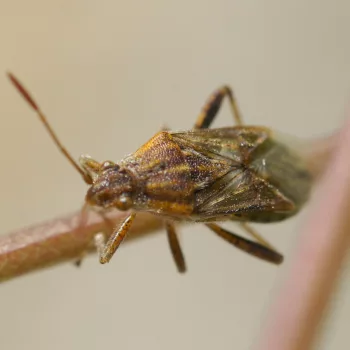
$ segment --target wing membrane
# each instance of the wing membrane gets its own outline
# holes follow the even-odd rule
[[[222,178],[222,179],[207,189],[197,193],[196,200],[196,213],[206,221],[212,218],[216,220],[219,218],[236,216],[238,218],[248,216],[253,221],[267,221],[266,215],[271,214],[275,215],[292,212],[295,208],[293,202],[286,197],[277,189],[248,170],[241,170],[231,172]]]
[[[296,151],[274,137],[272,131],[263,127],[241,126],[229,128],[197,130],[189,132],[177,132],[170,134],[182,149],[191,148],[209,158],[223,160],[230,166],[230,170],[224,175],[197,192],[195,196],[195,220],[206,221],[222,219],[226,217],[239,220],[247,220],[259,222],[277,221],[293,214],[300,209],[302,205],[308,198],[312,183],[312,178],[303,160]]]
[[[249,159],[249,156],[270,136],[270,132],[268,129],[261,127],[240,127],[195,130],[188,132],[175,132],[171,133],[173,140],[184,147],[194,148],[198,152],[212,158],[223,158],[230,161],[234,165],[238,165],[246,163]]]

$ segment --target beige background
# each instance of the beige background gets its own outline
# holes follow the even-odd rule
[[[117,160],[136,149],[165,124],[177,130],[190,128],[198,112],[213,89],[224,83],[232,84],[247,123],[264,124],[299,137],[317,137],[335,130],[342,122],[350,93],[350,6],[348,1],[223,1],[134,1],[0,1],[0,86],[1,232],[6,233],[10,230],[57,216],[78,209],[82,203],[86,188],[80,178],[60,155],[31,111],[8,82],[4,74],[9,69],[16,73],[34,93],[57,131],[75,157],[87,152],[99,160],[110,159]],[[177,349],[250,349],[259,335],[269,305],[273,299],[288,267],[288,261],[280,268],[268,265],[241,253],[217,238],[201,225],[183,228],[182,242],[189,270],[185,277],[177,274],[170,255],[165,235],[161,234],[121,249],[108,266],[99,266],[95,256],[88,257],[80,270],[68,264],[18,279],[0,286],[0,348],[5,349]],[[344,291],[337,300],[333,321],[329,322],[320,349],[347,349],[350,314],[349,290],[344,280]],[[299,217],[284,223],[259,228],[288,258],[296,245],[298,229],[306,216],[306,211]],[[215,126],[230,125],[231,121],[227,105]]]

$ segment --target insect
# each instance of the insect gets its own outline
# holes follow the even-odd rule
[[[78,164],[63,146],[35,101],[15,76],[9,73],[9,78],[22,95],[36,112],[59,149],[82,176],[85,182],[90,186],[85,197],[87,205],[103,208],[103,210],[114,209],[131,211],[124,221],[114,230],[106,244],[103,235],[98,235],[95,240],[101,264],[109,262],[128,232],[139,211],[146,211],[163,217],[171,251],[179,273],[187,270],[184,257],[176,232],[175,221],[202,222],[216,234],[243,251],[269,262],[280,264],[283,260],[283,256],[249,226],[247,222],[267,223],[280,221],[295,215],[303,206],[308,199],[312,183],[312,177],[302,157],[291,147],[280,139],[277,133],[265,127],[259,126],[244,126],[233,92],[229,86],[223,86],[213,93],[199,115],[192,130],[179,132],[160,131],[134,153],[126,157],[117,163],[110,161],[99,162],[86,155],[81,156]],[[225,97],[228,99],[237,126],[214,129],[209,128],[217,114]],[[249,240],[223,228],[216,223],[227,220],[237,221],[256,241]]]

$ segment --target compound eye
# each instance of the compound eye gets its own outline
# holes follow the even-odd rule
[[[102,170],[100,171],[102,171],[112,168],[116,167],[116,164],[114,162],[110,161],[106,161],[104,162],[103,162],[100,169]]]
[[[127,195],[124,194],[120,196],[116,204],[117,208],[122,211],[125,211],[129,209],[133,206],[133,201],[131,197]]]

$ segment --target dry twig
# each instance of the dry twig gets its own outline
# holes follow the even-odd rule
[[[61,218],[55,219],[13,232],[5,236],[0,236],[0,282],[16,277],[35,270],[48,267],[63,262],[72,261],[81,257],[87,252],[91,252],[95,250],[93,243],[94,235],[99,232],[110,232],[110,226],[100,215],[93,211],[87,211],[87,220],[82,227],[82,214],[80,210],[79,212]],[[148,214],[140,213],[126,241],[142,237],[155,232],[164,225],[158,217]],[[114,224],[124,219],[128,213],[122,212],[116,212],[107,216],[108,218]]]

